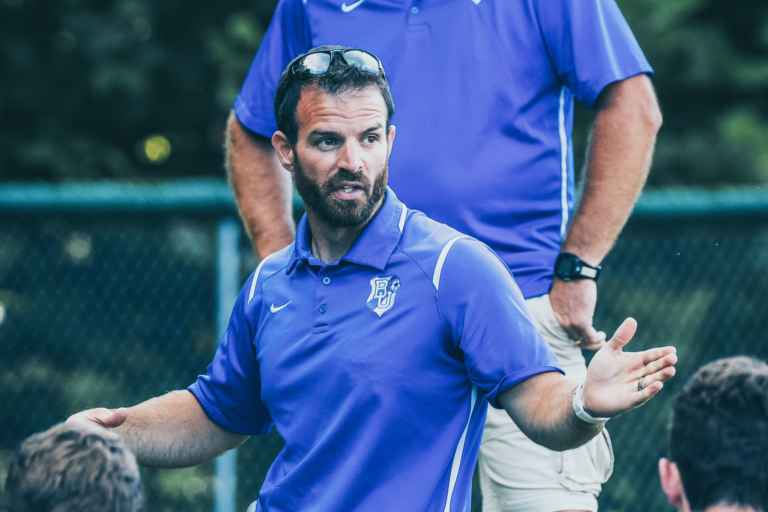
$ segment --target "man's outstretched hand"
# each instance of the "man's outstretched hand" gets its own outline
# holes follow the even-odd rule
[[[596,417],[611,417],[639,406],[646,402],[661,391],[663,383],[675,376],[677,359],[676,350],[673,346],[654,348],[639,352],[624,352],[624,348],[634,336],[637,329],[637,321],[628,317],[619,327],[613,336],[594,356],[587,370],[587,375],[584,387],[584,405],[587,412]]]

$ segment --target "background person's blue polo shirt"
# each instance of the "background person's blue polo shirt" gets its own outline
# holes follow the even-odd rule
[[[210,367],[190,388],[211,420],[230,432],[261,434],[275,426],[286,444],[275,460],[260,491],[258,511],[469,511],[471,481],[486,412],[486,401],[535,374],[556,370],[554,359],[525,313],[523,298],[505,266],[486,246],[426,217],[422,213],[408,210],[389,190],[382,207],[342,259],[334,264],[325,264],[312,256],[307,217],[300,222],[296,243],[266,259],[246,283],[234,307],[228,328]]]
[[[487,243],[505,260],[526,298],[549,292],[554,264],[568,222],[573,198],[573,165],[571,139],[574,97],[591,106],[606,85],[651,69],[614,0],[281,0],[234,107],[238,119],[253,132],[269,137],[275,129],[272,102],[281,71],[292,57],[320,44],[338,44],[369,49],[381,58],[390,79],[397,110],[394,121],[399,130],[390,165],[390,184],[406,204]]]

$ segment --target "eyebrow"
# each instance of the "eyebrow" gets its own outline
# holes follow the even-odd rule
[[[333,136],[338,137],[339,133],[334,131],[326,130],[312,130],[308,135],[308,137],[314,138],[321,137]]]
[[[363,131],[363,134],[376,131],[383,129],[383,125],[381,123],[377,123],[377,124]]]
[[[339,132],[331,130],[312,130],[308,135],[308,137],[313,138],[326,137],[330,136],[337,137],[341,136]],[[383,130],[384,126],[382,123],[376,123],[376,124],[366,129],[361,133],[364,135],[376,131]]]

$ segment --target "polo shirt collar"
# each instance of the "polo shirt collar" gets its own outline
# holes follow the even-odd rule
[[[380,270],[384,270],[401,237],[402,231],[401,220],[405,217],[406,207],[388,187],[382,205],[371,220],[361,232],[348,251],[340,260],[360,265],[369,266]],[[299,222],[291,260],[287,272],[291,273],[299,263],[318,265],[326,265],[312,254],[311,245],[311,230],[305,213]]]

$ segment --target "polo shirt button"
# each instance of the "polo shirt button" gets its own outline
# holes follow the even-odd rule
[[[321,304],[319,307],[319,311],[321,314],[325,314],[327,310],[327,305],[325,304]]]
[[[331,282],[331,278],[327,276],[326,276],[322,278],[322,284],[327,285],[329,285]]]
[[[417,6],[413,6],[411,9],[411,13],[414,15],[420,14],[419,13],[420,11],[418,7]]]

